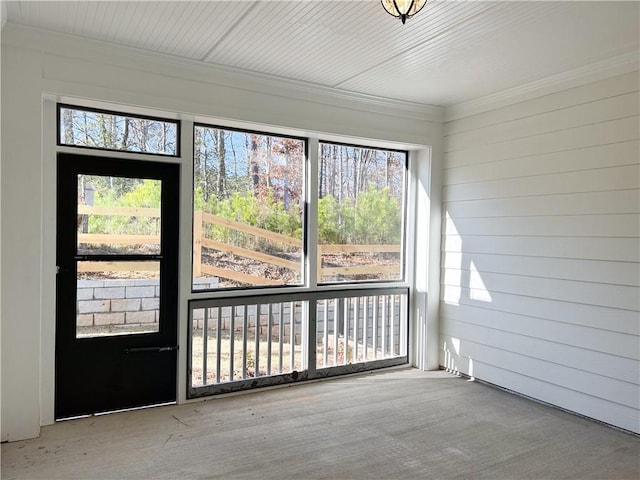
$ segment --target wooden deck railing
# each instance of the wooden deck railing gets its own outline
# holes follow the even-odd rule
[[[257,285],[277,285],[278,281],[255,275],[248,274],[203,263],[203,249],[211,249],[300,272],[301,264],[281,257],[256,251],[207,238],[205,224],[215,225],[254,236],[278,245],[301,248],[302,240],[248,225],[244,223],[198,210],[194,214],[193,259],[194,277],[199,277],[203,274],[220,277],[230,280]],[[78,243],[93,244],[137,245],[142,244],[160,244],[160,235],[102,234],[78,233]],[[95,206],[78,205],[78,215],[130,216],[149,218],[160,218],[160,208]],[[371,252],[376,253],[400,253],[400,245],[318,245],[319,254],[331,254]],[[332,267],[322,267],[319,260],[318,265],[320,275],[344,274],[385,274],[397,271],[398,266],[378,265],[371,265]],[[126,271],[132,268],[131,262],[108,262],[108,268],[113,271]],[[79,266],[79,271],[97,271],[107,266],[102,261],[100,265],[94,265],[89,262],[82,262]],[[145,269],[144,266],[136,265],[136,269]]]

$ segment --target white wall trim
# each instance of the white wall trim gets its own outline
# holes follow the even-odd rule
[[[640,58],[637,50],[631,52],[554,75],[486,96],[456,104],[445,109],[444,118],[445,122],[451,121],[478,114],[517,103],[597,81],[635,71],[640,70]]]
[[[411,301],[412,320],[410,328],[413,329],[410,351],[410,363],[421,370],[435,370],[439,368],[438,350],[440,287],[440,264],[441,212],[442,208],[441,197],[441,178],[442,155],[441,146],[438,144],[429,148],[412,152],[410,165],[413,191],[410,213],[413,223],[411,230],[413,253],[413,265],[412,270],[413,285]]]
[[[3,32],[3,43],[10,46],[58,54],[63,51],[69,56],[95,61],[98,57],[101,64],[111,64],[114,53],[118,55],[120,61],[125,58],[131,62],[131,69],[149,71],[161,64],[163,75],[176,76],[234,88],[303,100],[311,102],[417,119],[423,121],[442,122],[444,115],[444,108],[435,106],[378,97],[284,78],[275,76],[207,63],[149,51],[79,37],[15,24],[9,22]]]

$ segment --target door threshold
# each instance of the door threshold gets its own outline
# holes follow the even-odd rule
[[[123,409],[112,410],[90,414],[80,415],[69,417],[61,418],[54,420],[57,422],[63,422],[67,421],[80,419],[97,416],[101,416],[113,414],[118,413],[142,410],[159,407],[166,406],[175,405],[177,404],[176,400],[171,402],[167,402],[136,407],[125,408]]]

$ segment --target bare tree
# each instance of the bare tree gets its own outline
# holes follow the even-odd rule
[[[65,109],[63,115],[64,140],[64,143],[72,145],[75,143],[74,134],[73,115],[73,111],[69,109]]]
[[[224,131],[220,129],[215,130],[216,153],[218,164],[216,186],[218,198],[223,198],[226,194],[226,169],[225,165],[226,159],[225,138]]]
[[[251,134],[250,137],[250,175],[253,187],[254,195],[257,195],[259,187],[260,180],[259,173],[259,140],[260,136],[255,134]]]
[[[127,150],[128,146],[129,139],[130,123],[129,118],[125,117],[124,120],[124,127],[123,134],[121,140],[121,147],[119,147],[123,150]]]

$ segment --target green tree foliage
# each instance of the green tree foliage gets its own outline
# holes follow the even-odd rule
[[[360,194],[355,208],[354,229],[354,243],[363,244],[393,244],[400,243],[402,224],[401,209],[397,200],[390,195],[388,186],[378,191],[371,184],[367,191]]]
[[[196,210],[200,209],[206,212],[243,223],[252,226],[298,239],[302,239],[302,226],[300,213],[285,210],[282,202],[278,202],[270,189],[265,195],[257,198],[250,190],[243,194],[235,192],[229,197],[221,200],[215,197],[211,197],[208,202],[204,201],[201,189],[196,189],[194,200]],[[218,225],[210,225],[207,231],[207,236],[211,239],[246,247],[256,247],[255,240],[251,236],[237,231],[231,228]]]
[[[340,215],[341,217],[340,207],[336,199],[332,196],[326,196],[318,200],[318,232],[320,243],[325,244],[332,244],[343,243],[343,232],[340,227]]]
[[[132,190],[123,195],[121,202],[122,206],[140,207],[159,208],[161,200],[161,182],[157,180],[144,179],[141,184],[139,184]]]
[[[397,200],[391,196],[387,188],[377,189],[373,185],[359,196],[357,203],[348,200],[340,204],[331,195],[318,200],[318,229],[320,244],[395,244],[401,242],[402,226],[402,211]],[[250,191],[242,195],[236,192],[228,198],[221,200],[212,197],[208,202],[204,202],[200,190],[196,189],[194,202],[196,210],[201,210],[220,216],[273,232],[296,238],[301,238],[303,228],[300,213],[285,210],[283,204],[275,199],[272,191],[259,200]],[[248,237],[227,227],[212,225],[208,231],[208,236],[215,240],[226,242],[234,241],[246,244]]]
[[[144,179],[130,190],[122,194],[118,194],[118,188],[109,188],[105,185],[97,189],[94,201],[95,206],[135,207],[160,208],[161,182],[157,180]],[[89,217],[88,233],[130,234],[143,235],[159,235],[160,219],[155,217],[137,216],[115,216],[93,215]]]
[[[360,194],[356,202],[348,199],[340,204],[333,196],[325,196],[318,201],[318,227],[320,244],[396,244],[401,241],[402,225],[402,212],[398,200],[390,195],[388,187],[377,189],[370,184],[368,189]]]
[[[332,196],[326,196],[318,200],[318,229],[320,244],[395,244],[401,241],[402,213],[398,200],[390,195],[388,188],[377,189],[372,184],[368,189],[360,194],[356,202],[348,199],[341,204]],[[291,209],[287,211],[270,188],[262,196],[256,197],[250,190],[242,194],[235,191],[229,198],[219,199],[214,196],[205,202],[201,188],[196,188],[194,192],[194,205],[196,210],[200,210],[252,226],[291,237],[301,239],[303,228],[300,212]],[[107,182],[97,190],[95,200],[96,206],[118,206],[160,208],[161,184],[156,180],[146,179],[119,195],[119,184],[110,189]],[[120,233],[158,235],[159,231],[159,219],[147,217],[103,216],[91,216],[89,224],[89,233]],[[207,236],[214,240],[251,247],[251,236],[221,225],[209,225]]]

